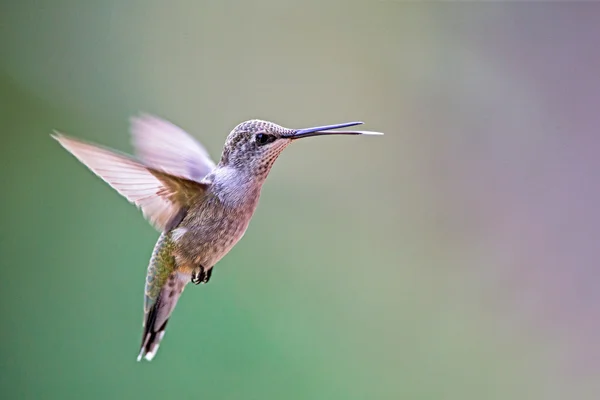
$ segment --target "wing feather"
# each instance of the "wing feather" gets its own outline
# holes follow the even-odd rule
[[[132,140],[137,155],[144,164],[156,169],[161,170],[173,175],[184,177],[191,180],[200,181],[214,168],[215,164],[204,147],[190,135],[179,127],[167,121],[148,114],[141,114],[131,119],[131,128]]]
[[[53,137],[67,150],[92,171],[128,200],[142,210],[144,215],[156,229],[163,231],[173,219],[177,217],[182,208],[188,206],[193,198],[202,194],[206,188],[204,184],[181,177],[171,175],[146,166],[126,155],[89,143],[57,133]]]

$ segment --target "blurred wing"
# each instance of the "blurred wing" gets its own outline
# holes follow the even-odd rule
[[[144,215],[158,230],[163,231],[175,220],[179,218],[189,205],[192,199],[202,195],[206,189],[206,185],[149,168],[126,156],[93,144],[71,138],[57,133],[53,137],[66,149],[98,176],[106,182],[129,201],[141,209]]]
[[[142,114],[131,119],[131,131],[133,144],[137,155],[143,163],[149,166],[176,176],[181,176],[191,180],[199,181],[207,175],[215,166],[208,153],[202,145],[182,129],[169,122],[148,114]]]

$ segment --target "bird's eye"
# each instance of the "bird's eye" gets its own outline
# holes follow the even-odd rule
[[[264,145],[273,142],[276,138],[275,136],[263,133],[258,133],[256,136],[256,141],[258,145]]]

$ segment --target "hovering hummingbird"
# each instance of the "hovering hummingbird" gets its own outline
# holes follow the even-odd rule
[[[131,132],[137,159],[118,152],[57,133],[51,136],[87,167],[143,212],[144,216],[161,234],[155,246],[148,266],[145,287],[143,333],[138,362],[144,357],[149,361],[153,359],[164,335],[166,326],[180,296],[188,283],[204,284],[209,281],[215,264],[228,253],[244,234],[258,203],[262,186],[273,164],[281,152],[294,140],[313,136],[382,134],[368,131],[336,131],[332,130],[363,124],[353,122],[302,129],[289,129],[268,121],[251,120],[238,124],[228,135],[218,166],[213,162],[204,147],[180,127],[154,116],[143,114],[131,119]]]

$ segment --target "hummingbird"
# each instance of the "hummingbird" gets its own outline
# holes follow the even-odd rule
[[[130,127],[135,157],[92,143],[70,137],[56,131],[51,135],[69,152],[95,174],[142,211],[143,215],[160,234],[149,261],[144,291],[143,336],[137,361],[153,359],[163,338],[168,321],[186,285],[191,282],[196,285],[209,283],[215,265],[227,254],[244,235],[259,201],[262,186],[279,154],[293,141],[314,136],[337,135],[382,135],[378,132],[347,130],[335,130],[363,124],[352,122],[301,129],[286,128],[272,122],[256,119],[241,122],[229,133],[218,164],[214,163],[203,146],[179,126],[155,116],[143,113],[131,118]]]

